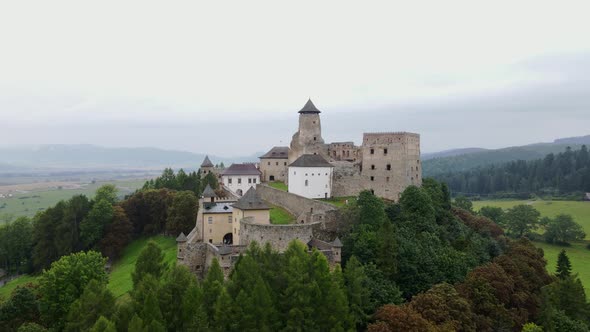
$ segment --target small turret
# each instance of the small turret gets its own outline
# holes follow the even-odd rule
[[[184,259],[184,253],[186,249],[186,243],[188,239],[187,238],[183,232],[181,232],[179,236],[176,238],[177,246],[177,259],[182,260]]]
[[[207,154],[200,167],[201,173],[201,174],[203,177],[209,173],[213,172],[214,168],[214,166]]]

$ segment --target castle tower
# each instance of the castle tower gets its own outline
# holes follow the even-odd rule
[[[301,156],[305,154],[317,154],[321,155],[325,158],[327,158],[327,147],[321,135],[320,111],[316,108],[310,98],[299,112],[299,127],[297,132],[293,135],[290,147],[288,162],[289,165]]]
[[[213,172],[214,170],[214,166],[212,162],[210,160],[208,156],[206,156],[200,167],[201,172],[201,176],[203,177],[209,173]]]

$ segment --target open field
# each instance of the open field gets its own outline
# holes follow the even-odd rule
[[[134,269],[136,261],[141,251],[147,244],[151,240],[157,243],[163,250],[165,256],[165,260],[170,266],[176,263],[176,251],[177,249],[175,239],[171,237],[161,236],[155,236],[155,237],[139,239],[132,242],[124,251],[122,256],[111,268],[111,272],[109,276],[109,282],[107,286],[113,293],[116,298],[120,298],[126,294],[132,289],[133,285],[131,274]],[[24,275],[9,282],[4,286],[0,288],[0,302],[9,297],[13,290],[20,285],[24,285],[30,282],[36,283],[38,276],[34,276]]]
[[[270,211],[270,220],[271,224],[287,224],[292,223],[295,219],[296,218],[283,208],[276,206],[272,205]]]
[[[564,213],[572,215],[575,221],[582,225],[587,235],[585,239],[590,239],[590,202],[574,201],[553,201],[531,200],[527,201],[509,200],[499,200],[497,201],[477,201],[473,202],[474,208],[477,212],[482,206],[496,206],[507,209],[519,204],[529,204],[533,206],[544,216],[552,217],[558,214]],[[547,268],[550,273],[554,273],[558,254],[562,249],[566,250],[572,264],[574,273],[578,273],[582,282],[587,290],[590,289],[590,250],[585,247],[590,241],[573,242],[569,247],[548,244],[544,242],[536,241],[535,245],[544,250],[546,258],[548,262]]]
[[[114,295],[117,299],[127,293],[132,289],[133,285],[131,274],[135,267],[135,263],[140,253],[149,241],[154,241],[160,246],[163,251],[165,256],[164,260],[170,266],[176,263],[177,248],[175,239],[171,237],[161,236],[155,236],[155,237],[140,239],[133,241],[124,251],[121,258],[112,266],[109,278],[109,283],[107,287]]]
[[[144,184],[145,179],[136,179],[132,180],[110,181],[103,181],[92,183],[55,182],[28,184],[4,186],[0,186],[0,192],[12,193],[12,197],[0,198],[0,215],[27,216],[32,217],[38,212],[54,205],[61,200],[65,200],[70,198],[75,195],[83,194],[89,197],[93,196],[97,188],[105,184],[115,184],[119,190],[119,195],[123,196],[133,192]]]

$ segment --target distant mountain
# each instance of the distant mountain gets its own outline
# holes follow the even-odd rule
[[[579,149],[583,144],[590,145],[590,136],[586,136],[558,139],[551,143],[538,143],[529,145],[487,150],[475,148],[449,150],[438,153],[441,156],[431,157],[436,154],[424,154],[428,157],[423,158],[423,177],[429,177],[442,173],[459,172],[487,165],[503,163],[516,160],[531,160],[543,158],[550,153],[556,153],[563,152],[568,146],[574,149]]]
[[[182,167],[194,169],[199,167],[205,156],[204,154],[179,151],[166,150],[155,148],[110,148],[91,145],[44,145],[40,146],[10,147],[0,147],[0,170],[20,168],[51,169],[78,169],[82,168],[95,169],[113,169],[117,168],[124,169],[160,169],[166,167]],[[215,163],[222,162],[226,164],[239,161],[258,161],[257,155],[231,158],[213,156],[209,158]]]
[[[468,154],[477,152],[488,151],[488,149],[480,148],[461,148],[459,149],[454,149],[431,153],[425,153],[421,155],[422,161],[427,160],[435,158],[451,157],[454,156]]]

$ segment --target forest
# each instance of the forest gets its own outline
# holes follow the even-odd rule
[[[230,331],[538,331],[588,331],[589,309],[583,288],[564,252],[555,274],[547,272],[542,250],[537,249],[525,238],[510,239],[494,221],[451,205],[450,189],[444,184],[427,178],[421,188],[412,186],[404,191],[398,203],[387,203],[367,191],[361,193],[357,201],[342,209],[343,219],[338,234],[344,243],[342,266],[331,266],[322,254],[298,242],[292,242],[285,252],[278,253],[268,246],[251,245],[226,279],[215,261],[203,281],[199,280],[184,267],[164,264],[160,247],[153,243],[141,252],[132,275],[133,289],[125,301],[116,300],[106,287],[108,275],[104,268],[108,257],[115,257],[127,239],[150,234],[172,234],[190,225],[182,218],[196,212],[185,207],[194,206],[195,192],[145,188],[119,202],[110,188],[102,188],[93,201],[75,197],[39,214],[31,221],[32,237],[21,244],[28,255],[10,257],[10,266],[28,266],[40,275],[39,284],[17,288],[0,306],[0,324],[8,331]]]
[[[447,183],[454,195],[476,196],[480,195],[498,197],[528,198],[532,195],[553,196],[576,195],[582,197],[581,192],[590,192],[590,156],[587,148],[584,144],[579,150],[573,150],[569,147],[563,152],[556,154],[550,153],[543,158],[529,161],[520,160],[458,172],[449,172],[433,176],[439,181]]]

